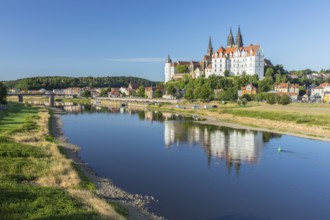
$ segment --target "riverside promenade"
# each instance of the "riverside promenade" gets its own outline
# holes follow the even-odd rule
[[[181,102],[181,100],[175,99],[160,99],[152,98],[154,99],[146,98],[139,98],[135,97],[129,98],[123,98],[105,97],[98,97],[93,99],[96,101],[101,101],[105,100],[118,102],[127,103],[131,102],[134,103],[166,103],[177,104]]]

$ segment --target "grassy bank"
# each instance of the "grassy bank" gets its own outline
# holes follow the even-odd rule
[[[95,196],[91,191],[94,189],[91,184],[78,173],[74,167],[71,160],[61,154],[57,145],[49,139],[49,113],[46,109],[27,106],[17,103],[9,103],[8,109],[0,112],[0,215],[0,219],[123,219],[107,202]]]
[[[272,131],[284,133],[294,134],[301,136],[317,139],[330,139],[330,105],[320,103],[316,104],[302,103],[294,103],[287,105],[271,105],[264,103],[250,102],[245,106],[239,106],[235,103],[220,104],[216,102],[208,103],[194,103],[184,102],[179,105],[186,107],[185,109],[177,108],[173,105],[149,106],[149,110],[157,110],[183,114],[197,115],[213,121],[217,120],[229,123],[238,124],[255,128],[266,129]],[[215,109],[204,109],[204,105],[216,105],[219,107]],[[192,109],[192,105],[199,105],[200,109]]]

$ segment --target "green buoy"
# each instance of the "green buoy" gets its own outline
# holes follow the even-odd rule
[[[280,147],[278,147],[278,152],[280,153],[282,151]]]

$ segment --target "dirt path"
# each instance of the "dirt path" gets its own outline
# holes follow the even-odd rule
[[[61,114],[65,114],[61,109],[52,108],[54,113],[52,119],[52,131],[53,135],[56,139],[57,145],[62,146],[66,154],[79,168],[89,179],[93,181],[97,188],[95,194],[107,200],[115,201],[123,205],[129,212],[130,218],[138,220],[159,219],[165,219],[162,217],[158,216],[153,213],[149,212],[147,209],[148,204],[152,202],[157,202],[156,199],[151,196],[146,196],[135,194],[131,194],[113,185],[111,181],[107,178],[99,176],[78,156],[79,147],[68,142],[68,141],[63,135],[62,129]]]

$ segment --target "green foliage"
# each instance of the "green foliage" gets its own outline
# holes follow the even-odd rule
[[[142,85],[138,88],[136,96],[137,95],[139,97],[145,97],[145,86]]]
[[[84,219],[88,220],[98,218],[97,214],[87,209],[80,203],[63,190],[27,184],[1,178],[0,181],[0,219]]]
[[[5,110],[0,111],[0,134],[3,135],[10,135],[14,133],[27,131],[29,129],[35,129],[38,127],[36,121],[38,119],[37,112],[38,112],[37,108],[33,107],[24,106],[23,104],[19,103],[13,103],[9,102],[8,104],[8,108]]]
[[[241,98],[246,100],[247,101],[251,101],[252,100],[252,96],[248,94],[244,94]]]
[[[0,105],[4,105],[7,104],[7,89],[5,85],[1,82],[0,83]]]
[[[266,101],[267,103],[272,105],[277,103],[277,94],[271,93],[269,93],[266,98]]]
[[[108,93],[110,90],[110,88],[103,88],[105,89],[101,89],[100,96],[103,97],[108,97]]]
[[[189,69],[187,65],[182,65],[178,64],[176,67],[177,72],[180,73],[188,73]]]
[[[185,92],[184,98],[187,100],[191,100],[194,99],[194,92],[193,88],[188,88]]]
[[[117,202],[112,201],[108,201],[109,204],[114,208],[116,212],[123,216],[127,218],[128,216],[129,218],[129,211],[122,205]]]
[[[290,97],[288,95],[284,94],[285,95],[282,95],[280,99],[279,104],[286,105],[290,103]]]
[[[50,77],[41,77],[25,78],[13,81],[6,82],[6,85],[10,88],[18,88],[22,90],[38,90],[43,88],[48,90],[57,89],[62,89],[70,87],[95,87],[104,88],[108,87],[112,88],[127,87],[131,81],[140,85],[150,86],[152,84],[154,85],[159,83],[136,77],[127,77],[123,76],[109,77],[82,77],[76,78],[72,77],[52,76]]]
[[[49,187],[42,187],[35,184],[30,184],[30,182],[48,173],[50,169],[53,159],[49,155],[44,148],[27,144],[18,143],[8,136],[15,132],[33,129],[37,129],[36,121],[38,120],[38,110],[32,107],[28,107],[20,104],[9,103],[8,109],[0,112],[0,200],[0,219],[87,219],[101,219],[96,213],[87,208],[76,199],[63,190]]]
[[[175,95],[177,91],[173,84],[169,84],[166,89],[167,93],[167,94],[174,95]]]
[[[87,98],[91,97],[92,96],[90,91],[86,90],[82,92],[81,95],[82,97]]]
[[[161,98],[162,96],[163,95],[161,90],[160,89],[156,89],[155,94],[156,99],[157,98]]]
[[[227,70],[224,71],[224,76],[227,77],[229,76],[230,72]]]

